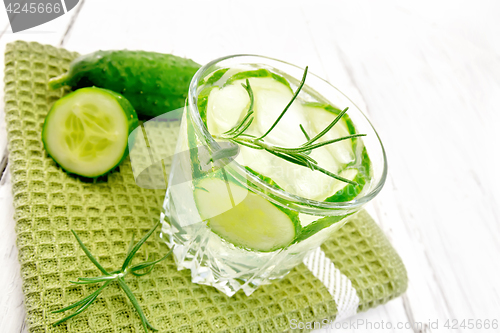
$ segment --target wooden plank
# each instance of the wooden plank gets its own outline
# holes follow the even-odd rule
[[[494,319],[500,312],[500,291],[494,279],[498,270],[497,260],[500,250],[497,239],[500,235],[499,178],[495,176],[500,166],[496,145],[500,140],[500,114],[497,110],[500,100],[500,66],[498,58],[500,25],[493,23],[499,4],[484,3],[473,6],[448,2],[438,4],[427,0],[413,4],[388,1],[373,4],[368,1],[309,2],[307,6],[292,2],[262,2],[250,6],[235,2],[149,2],[143,7],[114,0],[102,1],[86,0],[77,19],[69,30],[70,16],[63,17],[27,32],[12,34],[9,27],[0,38],[0,45],[15,39],[35,40],[56,45],[63,41],[67,48],[84,53],[102,49],[123,48],[152,50],[186,56],[202,63],[227,54],[252,53],[271,56],[304,66],[310,64],[311,71],[326,78],[365,110],[382,137],[389,158],[390,174],[385,188],[370,208],[406,263],[411,283],[406,296],[355,317],[373,322],[439,321],[443,326],[446,319]],[[9,180],[5,177],[0,183],[0,218],[2,222],[0,240],[0,265],[7,268],[0,273],[0,327],[7,327],[8,332],[21,330],[22,314],[12,304],[22,304],[17,253],[11,251],[14,239]],[[6,143],[3,116],[0,110],[0,158]],[[370,330],[345,328],[335,332],[370,332]],[[7,27],[6,15],[0,15],[0,29]],[[400,332],[404,330],[387,329],[380,332]],[[0,60],[3,64],[3,49],[0,49]]]
[[[0,273],[0,326],[4,332],[17,332],[24,333],[28,331],[24,321],[25,315],[22,288],[22,281],[20,275],[20,268],[17,256],[15,225],[13,217],[13,204],[11,190],[10,176],[7,169],[0,178],[0,265]],[[23,32],[12,33],[6,13],[1,9],[0,12],[5,13],[0,15],[0,26],[5,28],[0,34],[0,63],[3,67],[4,60],[5,44],[17,40],[34,41],[58,46],[75,14],[82,3],[68,13],[54,20]],[[0,110],[0,176],[5,166],[8,170],[7,161],[7,141],[3,105],[3,101]],[[3,100],[3,68],[0,74],[0,100]]]
[[[3,102],[0,108],[0,181],[7,166],[7,136],[4,116],[3,115]],[[5,22],[2,16],[2,20],[0,20],[0,27],[3,27],[3,29],[0,33],[0,42],[7,31],[10,27],[9,23]],[[3,89],[0,93],[0,97],[1,97],[3,101]],[[2,72],[1,76],[3,78],[3,70]],[[7,17],[6,13],[4,17]],[[3,56],[4,51],[1,55]],[[2,63],[3,65],[3,60]]]
[[[426,322],[439,319],[443,331],[446,319],[496,319],[500,312],[499,289],[494,280],[498,272],[498,265],[494,264],[500,254],[498,243],[499,230],[498,223],[498,178],[492,176],[499,161],[497,155],[491,156],[500,140],[494,126],[500,124],[498,111],[500,67],[497,55],[459,36],[394,6],[365,1],[357,4],[342,3],[334,20],[330,15],[331,11],[314,9],[309,20],[316,22],[315,34],[330,30],[335,32],[330,40],[339,48],[357,86],[368,104],[368,114],[385,143],[390,165],[387,186],[376,201],[377,216],[407,265],[410,281],[406,304],[408,311],[416,321]],[[494,29],[490,32],[484,29],[487,41],[495,39]]]
[[[10,174],[7,172],[5,177],[0,182],[0,210],[1,214],[0,233],[0,267],[3,267],[0,271],[0,326],[4,332],[27,332],[24,321],[25,316],[24,299],[21,286],[20,265],[18,261],[18,251],[16,245],[13,214],[14,214],[13,201],[11,193]]]
[[[310,59],[318,59],[311,50],[310,40],[301,25],[303,21],[296,5],[284,6],[280,3],[267,2],[265,11],[259,6],[246,6],[228,1],[221,1],[214,3],[208,3],[204,1],[186,2],[156,2],[151,6],[124,6],[120,0],[112,0],[104,2],[89,1],[85,6],[67,39],[66,47],[84,53],[92,52],[98,49],[137,49],[173,53],[177,55],[190,57],[201,63],[205,63],[216,58],[230,54],[246,53],[261,54],[286,60],[301,65],[314,65]],[[111,11],[116,19],[112,24],[96,26],[95,22],[107,22]],[[273,35],[270,39],[269,31],[273,31]],[[290,22],[300,22],[294,25]],[[299,39],[302,44],[296,43]],[[192,10],[193,6],[198,10]]]
[[[313,8],[303,5],[301,9],[302,15],[305,21],[309,37],[312,41],[315,52],[320,60],[324,71],[322,76],[333,85],[346,94],[363,112],[367,113],[368,108],[357,85],[352,76],[351,69],[349,65],[335,40],[335,36],[333,32],[336,29],[334,25],[328,24],[331,20],[328,19],[329,11],[325,10],[318,16],[318,8]],[[382,322],[394,324],[400,322],[404,323],[410,321],[410,316],[407,315],[402,297],[387,304],[358,315],[345,321],[341,327],[335,326],[335,332],[349,333],[362,332],[370,332],[374,330],[370,327],[368,323],[377,324],[381,324]],[[376,213],[379,211],[378,200],[376,202],[368,204],[366,208],[371,215],[378,220],[382,218]],[[402,332],[406,331],[410,332],[413,330],[403,328],[401,329],[390,328],[380,331],[387,332]],[[318,333],[332,331],[330,327],[328,329],[318,330]]]

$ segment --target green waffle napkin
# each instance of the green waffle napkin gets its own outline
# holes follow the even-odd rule
[[[50,313],[77,300],[94,291],[97,287],[72,285],[68,282],[82,276],[100,275],[78,246],[69,229],[74,229],[106,269],[114,270],[121,266],[133,232],[140,238],[158,220],[165,191],[145,189],[136,185],[129,160],[125,160],[116,171],[105,177],[91,181],[70,176],[61,170],[45,152],[40,138],[43,121],[52,104],[67,91],[48,91],[47,80],[67,70],[70,62],[78,54],[46,45],[18,41],[6,45],[5,64],[5,116],[7,125],[9,157],[19,254],[29,332],[143,332],[141,323],[131,304],[117,285],[110,285],[87,311],[55,328],[50,325],[64,315]],[[366,212],[362,211],[353,218],[319,249],[281,280],[261,287],[249,297],[240,292],[230,298],[211,287],[191,283],[189,270],[178,271],[171,257],[157,266],[151,274],[140,278],[129,276],[127,282],[135,294],[149,321],[161,332],[277,332],[290,330],[290,323],[319,321],[325,318],[332,320],[382,304],[404,292],[407,286],[406,272],[403,263],[384,235]],[[139,259],[145,259],[146,254],[164,254],[168,249],[158,237],[152,237],[140,252]]]

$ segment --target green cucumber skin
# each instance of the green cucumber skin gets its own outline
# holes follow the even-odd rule
[[[341,216],[328,216],[320,219],[311,223],[303,228],[301,232],[294,242],[297,243],[302,241],[312,236],[322,230],[338,222],[352,214],[348,214]]]
[[[198,86],[205,85],[214,85],[218,80],[222,78],[222,76],[230,69],[228,68],[221,68],[214,72],[213,73],[211,76],[207,77],[201,82],[200,82]]]
[[[231,85],[234,81],[247,79],[248,78],[272,78],[288,87],[292,91],[290,84],[286,78],[280,75],[274,73],[264,68],[260,69],[240,72],[235,74],[224,83],[224,86]]]
[[[183,107],[186,99],[190,82],[195,73],[202,66],[189,59],[183,58],[168,54],[142,51],[116,50],[109,51],[99,51],[79,57],[71,63],[69,71],[61,76],[49,81],[49,87],[55,89],[65,85],[70,86],[74,89],[85,87],[95,86],[111,90],[121,94],[133,105],[138,114],[146,118],[155,117],[169,111]]]
[[[45,149],[50,157],[52,156],[49,149],[46,144],[46,139],[49,134],[46,128],[54,109],[55,111],[60,103],[64,103],[64,98],[80,92],[92,92],[108,94],[112,96],[119,104],[124,112],[127,119],[129,132],[128,133],[129,138],[133,130],[139,126],[139,122],[137,114],[129,101],[121,95],[113,91],[95,87],[90,87],[86,88],[81,88],[66,95],[54,103],[46,117],[42,129],[42,141]],[[122,163],[124,159],[128,156],[130,140],[129,139],[122,158],[106,172],[90,177],[85,175],[81,175],[67,170],[54,159],[54,160],[66,173],[75,175],[86,178],[93,179],[106,175]]]
[[[207,114],[208,98],[211,92],[216,86],[208,86],[204,88],[203,88],[201,92],[198,95],[198,102],[197,104],[199,113],[202,120],[205,126],[208,128],[207,121]]]

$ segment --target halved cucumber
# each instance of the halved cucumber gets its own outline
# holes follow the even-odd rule
[[[49,155],[67,172],[90,178],[95,178],[105,174],[115,168],[128,155],[128,136],[138,125],[137,115],[130,103],[121,95],[106,89],[93,87],[79,89],[56,101],[49,112],[45,120],[42,131],[42,139],[45,148]]]
[[[228,180],[211,176],[199,181],[194,190],[194,197],[200,216],[206,221],[211,230],[222,238],[237,246],[263,252],[268,252],[285,247],[293,242],[300,226],[296,214],[290,216],[284,211],[260,196]]]

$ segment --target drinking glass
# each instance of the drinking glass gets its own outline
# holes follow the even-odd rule
[[[307,253],[321,245],[327,239],[335,236],[335,231],[342,227],[351,215],[355,213],[378,194],[385,182],[387,170],[385,151],[378,135],[367,118],[352,101],[336,88],[316,75],[309,73],[304,87],[299,96],[302,100],[319,100],[342,109],[349,107],[348,114],[355,125],[357,133],[368,134],[361,140],[371,161],[369,180],[355,198],[347,202],[322,202],[300,197],[270,184],[235,161],[230,152],[234,145],[216,141],[209,132],[199,113],[199,95],[215,71],[226,68],[248,70],[264,68],[287,78],[294,90],[299,85],[304,69],[282,61],[262,56],[250,55],[234,55],[217,59],[203,66],[192,79],[178,137],[177,145],[170,172],[169,181],[162,214],[162,237],[173,252],[178,269],[191,269],[192,282],[212,286],[230,296],[241,289],[249,296],[258,286],[283,277],[295,266],[302,262]],[[310,224],[316,226],[316,230],[308,235],[300,235],[286,246],[267,252],[247,248],[231,243],[212,231],[206,219],[201,218],[194,194],[196,184],[200,177],[208,177],[210,172],[218,172],[232,179],[247,192],[260,196],[274,205],[298,213],[302,225]],[[222,214],[246,198],[230,198],[231,193],[220,194],[221,209],[212,215]],[[217,163],[212,159],[215,155],[223,157]]]

